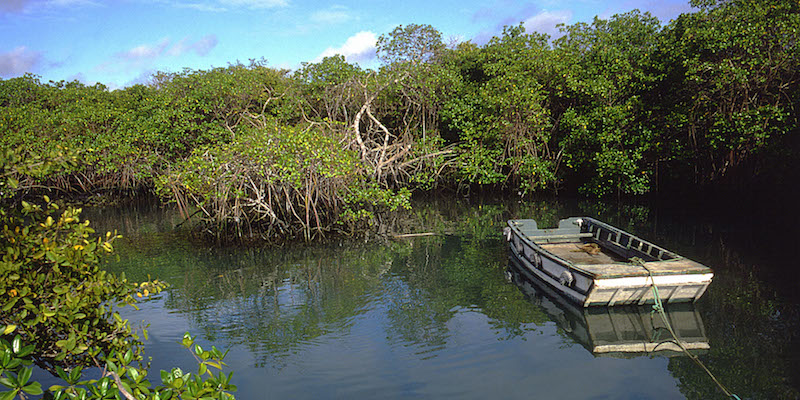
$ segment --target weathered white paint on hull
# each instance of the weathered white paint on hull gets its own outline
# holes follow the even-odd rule
[[[520,222],[510,220],[508,230],[505,234],[513,254],[530,273],[584,307],[593,306],[606,306],[653,303],[655,299],[653,292],[653,283],[657,287],[659,296],[664,303],[689,302],[695,301],[705,292],[713,277],[713,273],[706,267],[667,251],[627,233],[621,231],[604,234],[608,239],[619,241],[623,236],[628,246],[635,244],[637,248],[646,248],[648,252],[660,256],[666,254],[670,257],[668,261],[645,262],[643,266],[624,262],[607,263],[574,266],[562,257],[575,257],[563,252],[558,257],[537,245],[519,229]],[[569,237],[560,225],[561,234],[552,236],[560,238]],[[557,246],[553,241],[547,240],[545,246]],[[584,233],[574,233],[575,238],[583,238]],[[526,220],[522,223],[530,223],[535,227],[535,221]],[[650,270],[656,270],[651,276],[644,273]],[[599,229],[595,236],[600,237]],[[535,237],[542,239],[547,235]]]

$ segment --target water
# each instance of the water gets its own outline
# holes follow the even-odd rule
[[[717,276],[702,300],[675,319],[692,321],[681,333],[709,345],[696,353],[718,380],[743,399],[799,399],[800,321],[796,237],[789,235],[800,219],[768,208],[745,212],[695,206],[542,200],[522,202],[428,202],[416,205],[414,213],[386,220],[382,229],[399,233],[434,232],[439,235],[409,239],[273,248],[214,247],[190,240],[172,228],[181,222],[175,213],[146,205],[121,209],[88,210],[86,214],[98,230],[118,229],[125,237],[116,244],[116,257],[107,261],[107,268],[139,281],[149,275],[171,282],[171,289],[142,303],[141,311],[125,311],[126,318],[150,324],[146,350],[156,370],[177,366],[193,371],[193,357],[176,343],[187,330],[198,337],[201,344],[231,349],[227,358],[241,399],[398,398],[708,399],[725,398],[710,378],[687,357],[677,353],[601,354],[594,350],[605,341],[635,337],[618,327],[639,318],[640,312],[577,313],[523,281],[515,281],[499,231],[508,218],[536,218],[542,225],[572,215],[592,215],[712,267]]]

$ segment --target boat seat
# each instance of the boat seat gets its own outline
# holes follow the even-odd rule
[[[555,243],[560,242],[573,241],[578,240],[582,238],[588,238],[593,237],[593,233],[582,233],[578,232],[576,233],[559,234],[551,235],[536,235],[528,236],[528,239],[532,240],[535,243]]]

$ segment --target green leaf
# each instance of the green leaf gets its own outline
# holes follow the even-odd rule
[[[14,391],[4,392],[0,393],[0,400],[13,400],[18,392],[18,390],[12,390]]]
[[[59,378],[65,381],[68,381],[68,377],[67,373],[62,367],[58,366],[56,366],[56,371]]]
[[[18,386],[23,386],[27,384],[32,374],[32,369],[28,368],[23,368],[19,373],[17,382]]]
[[[28,345],[24,347],[16,354],[20,357],[25,357],[32,353],[35,349],[35,345]]]
[[[17,386],[14,381],[13,382],[10,378],[3,376],[4,377],[0,377],[0,384],[2,384],[2,385],[12,389],[16,388]]]
[[[24,387],[23,386],[22,390],[27,393],[33,395],[41,395],[43,392],[41,385],[39,382],[34,382]]]
[[[17,302],[19,298],[18,297],[14,297],[16,298],[13,298],[7,303],[3,306],[2,311],[6,311],[6,312],[13,308],[14,306]]]
[[[76,338],[73,336],[71,336],[67,341],[65,345],[66,349],[71,351],[72,350],[75,348],[76,344]]]
[[[20,352],[21,348],[21,336],[19,335],[15,335],[15,337],[12,342],[12,351],[16,354]]]

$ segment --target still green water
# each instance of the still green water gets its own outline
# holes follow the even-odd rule
[[[99,232],[116,229],[125,236],[116,245],[116,255],[106,261],[108,269],[138,280],[150,275],[171,283],[171,289],[142,303],[141,311],[125,311],[126,318],[150,325],[146,350],[156,370],[178,366],[194,371],[193,357],[176,343],[186,330],[200,337],[200,343],[231,349],[226,361],[233,371],[239,399],[394,399],[398,398],[507,399],[702,399],[725,398],[707,374],[686,356],[671,352],[598,354],[596,345],[616,340],[648,340],[623,330],[626,321],[647,321],[648,310],[575,312],[527,282],[515,280],[500,231],[508,218],[535,218],[543,225],[573,215],[592,215],[714,268],[716,276],[710,288],[695,306],[672,311],[676,320],[691,321],[681,334],[709,345],[696,353],[718,380],[743,399],[794,399],[800,397],[800,294],[798,290],[797,239],[788,234],[800,222],[797,217],[775,218],[775,210],[745,213],[716,207],[711,214],[692,211],[692,207],[555,200],[522,201],[430,202],[417,203],[413,212],[384,221],[381,230],[394,233],[435,232],[435,236],[265,248],[212,246],[187,239],[187,233],[173,228],[182,221],[174,212],[145,204],[118,209],[95,209],[84,212]]]

